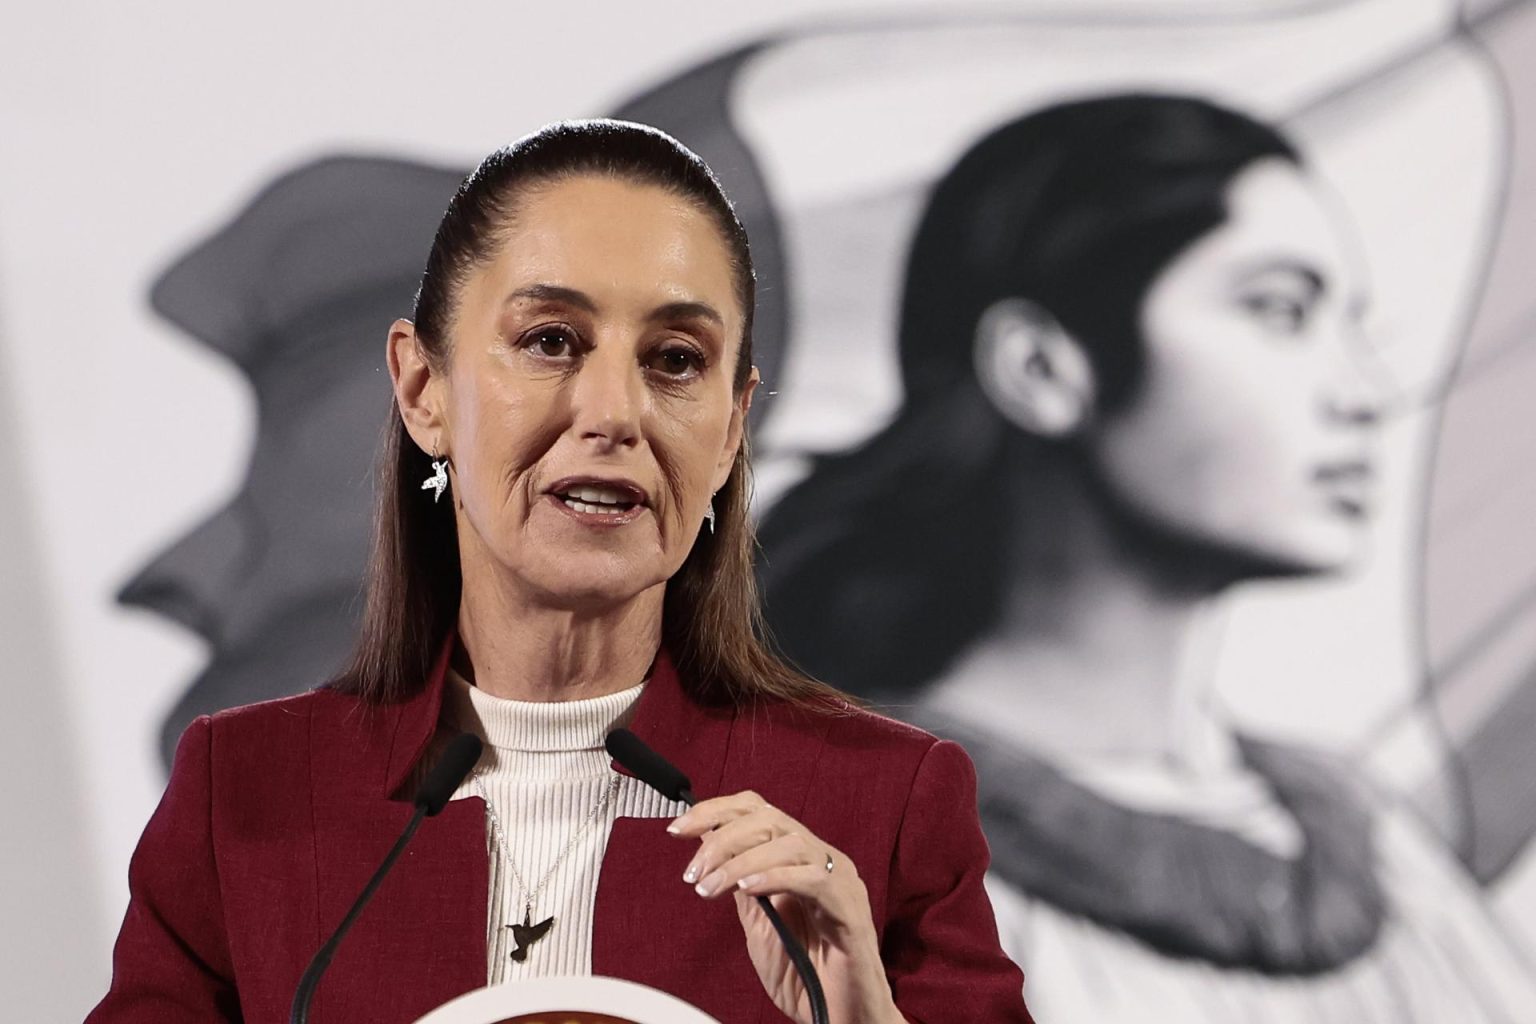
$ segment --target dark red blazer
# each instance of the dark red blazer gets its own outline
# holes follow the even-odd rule
[[[411,794],[400,792],[438,725],[447,651],[419,696],[379,708],[326,689],[198,718],[182,736],[167,789],[131,860],[129,907],[115,948],[113,983],[87,1024],[186,1024],[219,1021],[286,1022],[292,994],[309,959],[338,923],[412,815]],[[689,775],[700,798],[752,788],[851,858],[867,887],[896,1004],[913,1022],[1027,1022],[1020,971],[1003,954],[982,880],[989,856],[978,822],[973,767],[960,747],[872,713],[826,714],[771,703],[744,710],[706,708],[689,699],[663,654],[637,707],[631,729]],[[427,820],[342,944],[319,987],[310,1014],[315,1024],[407,1022],[486,981],[487,870],[484,802],[467,797]],[[599,876],[593,939],[593,973],[634,980],[674,993],[728,1024],[784,1021],[765,994],[747,955],[732,899],[701,900],[680,879],[697,843],[668,836],[665,819],[617,819]]]

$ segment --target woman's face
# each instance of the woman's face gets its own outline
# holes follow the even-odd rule
[[[1129,406],[1101,423],[1091,438],[1107,486],[1133,510],[1163,530],[1266,563],[1281,572],[1308,572],[1342,568],[1357,553],[1369,508],[1373,473],[1372,436],[1377,413],[1358,366],[1363,298],[1361,274],[1336,210],[1327,205],[1315,182],[1292,164],[1276,159],[1256,162],[1229,185],[1227,221],[1183,250],[1150,285],[1140,316],[1146,351],[1146,379]]]
[[[473,272],[461,290],[451,329],[451,355],[442,396],[444,450],[450,453],[466,584],[475,563],[497,566],[534,600],[575,610],[622,601],[664,582],[677,571],[694,543],[712,496],[725,482],[741,437],[752,386],[737,396],[731,387],[745,318],[736,298],[727,246],[711,217],[688,201],[658,188],[590,175],[535,187],[522,195],[494,261]]]

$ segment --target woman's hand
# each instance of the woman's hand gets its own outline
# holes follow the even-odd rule
[[[894,1004],[884,970],[865,886],[848,858],[750,790],[700,802],[673,822],[668,830],[679,837],[699,837],[701,844],[683,877],[704,899],[733,894],[753,964],[768,994],[784,1014],[802,1024],[811,1024],[810,1005],[805,990],[777,935],[755,897],[767,895],[788,927],[805,947],[821,979],[831,1020],[848,1024],[893,1024],[904,1020]]]

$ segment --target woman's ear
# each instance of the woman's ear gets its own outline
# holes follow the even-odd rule
[[[389,333],[386,356],[397,406],[408,433],[421,450],[428,453],[438,450],[446,456],[451,449],[442,408],[444,378],[431,367],[411,321],[398,318],[392,325]]]
[[[1021,429],[1043,437],[1064,438],[1080,433],[1092,419],[1096,397],[1095,372],[1081,345],[1041,305],[1022,298],[1006,298],[993,303],[983,313],[977,325],[974,348],[975,369],[982,388],[999,413]]]

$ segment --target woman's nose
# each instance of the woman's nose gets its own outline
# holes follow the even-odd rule
[[[1345,392],[1337,392],[1328,399],[1328,414],[1339,423],[1357,427],[1373,427],[1381,421],[1382,403],[1379,398],[1363,389],[1353,389]]]
[[[583,441],[589,441],[604,450],[637,445],[641,436],[641,418],[645,397],[641,369],[629,355],[615,350],[618,346],[610,344],[608,352],[602,352],[602,345],[587,356],[576,376],[573,398],[573,427]]]
[[[1333,423],[1356,428],[1373,428],[1382,421],[1392,394],[1391,379],[1370,334],[1357,322],[1351,322],[1326,349],[1327,381],[1324,392],[1324,413]]]

